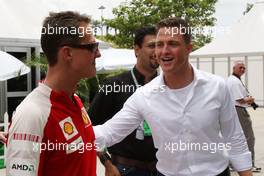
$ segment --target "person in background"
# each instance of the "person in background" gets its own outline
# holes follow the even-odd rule
[[[254,105],[254,99],[253,97],[249,95],[249,93],[241,80],[241,76],[245,73],[246,68],[244,62],[239,60],[234,62],[233,69],[233,73],[229,77],[227,80],[227,84],[231,94],[233,100],[235,104],[235,106],[239,119],[241,125],[247,141],[248,147],[251,153],[252,159],[252,164],[253,166],[252,171],[255,172],[260,172],[261,168],[255,166],[255,153],[254,148],[255,142],[255,138],[252,125],[252,121],[248,112],[246,108],[252,105]]]
[[[225,80],[217,76],[197,69],[192,66],[189,61],[189,54],[192,50],[191,34],[191,30],[186,21],[180,18],[170,18],[160,21],[157,25],[156,47],[155,51],[158,62],[163,72],[147,84],[137,89],[135,93],[127,99],[123,107],[115,116],[103,124],[94,127],[95,134],[98,147],[101,151],[106,145],[108,147],[119,142],[134,130],[145,120],[150,127],[155,146],[158,150],[156,155],[158,160],[157,164],[158,176],[229,176],[230,172],[228,167],[230,161],[240,176],[252,176],[251,167],[252,167],[251,154],[248,149],[245,137],[241,128],[233,102],[226,84]]]
[[[88,111],[88,113],[91,118],[93,125],[97,125],[102,124],[117,113],[123,106],[124,102],[134,93],[137,88],[147,83],[157,76],[158,63],[155,57],[155,44],[156,32],[155,27],[151,26],[145,27],[136,30],[134,40],[134,49],[137,60],[136,64],[133,69],[116,76],[106,79],[99,92],[95,97]],[[111,157],[105,152],[99,156],[106,169],[106,176],[117,176],[121,175],[130,176],[156,176],[155,166],[156,162],[156,156],[155,158],[156,151],[148,124],[144,121],[138,128],[129,135],[121,142],[109,148],[108,151],[111,155]],[[107,91],[111,88],[110,92]]]
[[[12,120],[9,132],[7,146],[6,169],[7,175],[48,176],[96,176],[96,149],[94,132],[90,121],[80,99],[74,93],[76,90],[77,84],[80,79],[94,77],[96,73],[95,64],[95,59],[100,56],[98,45],[92,33],[91,23],[91,19],[85,15],[70,11],[65,12],[51,13],[45,18],[42,29],[41,38],[41,46],[48,61],[48,71],[45,80],[25,98],[17,108]]]

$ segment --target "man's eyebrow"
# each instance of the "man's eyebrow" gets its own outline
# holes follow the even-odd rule
[[[167,43],[179,43],[179,41],[175,40],[171,40],[167,41]]]
[[[156,43],[156,41],[150,41],[152,42],[148,42],[147,45],[151,45]]]
[[[155,40],[157,41],[154,43],[164,43],[164,41]]]

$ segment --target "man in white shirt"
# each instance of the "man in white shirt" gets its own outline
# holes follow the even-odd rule
[[[232,100],[225,82],[222,78],[213,75],[193,68],[189,62],[188,57],[192,49],[191,36],[188,25],[183,19],[177,18],[169,18],[161,21],[157,24],[156,55],[158,61],[162,69],[163,73],[144,86],[138,89],[126,102],[123,107],[113,118],[102,125],[94,127],[98,147],[110,146],[120,141],[135,129],[145,119],[151,128],[155,147],[158,149],[157,156],[158,162],[156,166],[160,176],[230,176],[228,166],[230,161],[240,176],[252,176],[251,170],[251,155],[248,149],[246,141],[240,125],[237,116]]]
[[[248,107],[253,103],[254,103],[254,98],[252,98],[249,94],[247,90],[244,86],[241,80],[241,76],[245,73],[246,68],[243,62],[244,61],[235,61],[234,63],[233,70],[233,74],[229,76],[227,80],[227,84],[234,102],[239,119],[241,125],[247,141],[248,147],[252,155],[252,164],[253,166],[252,171],[255,172],[260,172],[261,168],[255,166],[254,160],[255,158],[254,146],[255,144],[255,138],[252,126],[252,121],[249,114],[246,109]]]

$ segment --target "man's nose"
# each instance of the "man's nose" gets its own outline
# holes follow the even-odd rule
[[[166,44],[165,43],[163,47],[162,48],[161,54],[162,52],[162,54],[166,54],[169,53],[170,50],[168,45]]]

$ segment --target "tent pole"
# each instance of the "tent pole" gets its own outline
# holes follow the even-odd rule
[[[37,66],[36,69],[36,77],[35,82],[36,88],[41,80],[41,78],[40,71],[41,73],[40,66]],[[40,58],[40,47],[35,47],[35,51],[34,55],[36,58]]]
[[[230,69],[231,67],[230,55],[229,57],[228,55],[228,75],[227,76],[229,77],[231,73]]]
[[[197,69],[201,68],[200,67],[200,58],[197,58]]]
[[[262,104],[264,107],[264,54],[263,56],[263,60],[262,58],[263,65],[262,69],[263,73],[262,77],[263,81],[263,93],[262,100],[263,104]]]
[[[212,57],[212,74],[215,74],[215,59],[216,58]]]
[[[246,68],[245,79],[245,85],[247,88],[248,90],[248,70],[247,72],[248,68],[248,56],[245,56],[245,65],[247,69]]]
[[[5,102],[6,102],[5,85],[5,81],[0,81],[0,122],[2,122],[4,118],[3,118],[4,116],[5,111],[6,113],[6,106]]]

